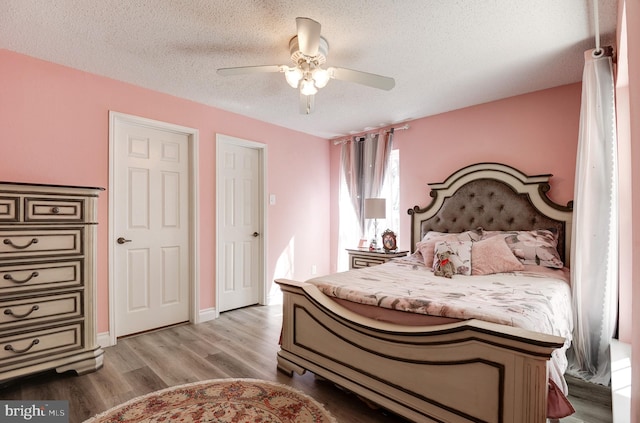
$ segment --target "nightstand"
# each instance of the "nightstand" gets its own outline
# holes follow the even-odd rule
[[[409,251],[407,250],[400,250],[393,252],[385,252],[385,250],[379,250],[371,251],[363,249],[347,249],[349,256],[349,269],[355,269],[374,266],[384,263],[394,258],[403,257],[407,255]]]

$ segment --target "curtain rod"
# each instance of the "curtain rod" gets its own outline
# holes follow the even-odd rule
[[[391,130],[396,131],[401,130],[405,130],[410,128],[409,124],[405,124],[405,125],[398,127],[394,127],[386,130],[385,133],[391,132]],[[333,144],[336,145],[342,144],[346,142],[351,141],[351,137],[347,138],[337,139],[333,141]],[[363,132],[363,136],[370,133],[374,133],[374,131]]]
[[[598,0],[593,0],[594,25],[595,33],[595,49],[594,54],[599,55],[603,52],[602,51],[600,45],[600,36],[599,21]]]

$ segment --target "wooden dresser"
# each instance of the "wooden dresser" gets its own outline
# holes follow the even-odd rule
[[[0,383],[25,375],[52,369],[58,372],[73,371],[82,374],[99,369],[103,363],[103,351],[97,343],[96,324],[96,223],[99,188],[41,185],[0,182]]]

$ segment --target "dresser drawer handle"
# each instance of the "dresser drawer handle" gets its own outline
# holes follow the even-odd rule
[[[30,345],[23,349],[16,349],[10,344],[6,345],[4,348],[5,350],[15,352],[13,353],[19,354],[24,353],[28,351],[36,345],[39,344],[39,338],[38,340],[37,338],[32,341]]]
[[[14,244],[11,240],[12,239],[4,239],[3,243],[6,245],[9,245],[16,249],[25,249],[34,244],[38,243],[38,239],[34,237],[31,241],[26,244],[21,246],[19,245]]]
[[[60,210],[58,207],[53,207],[51,210],[51,211],[53,214],[57,214],[61,211]]]
[[[39,310],[39,306],[37,305],[33,305],[30,310],[23,314],[18,314],[14,313],[11,309],[6,309],[3,314],[14,316],[12,317],[19,318],[24,318],[28,316],[34,312],[35,311]]]
[[[33,271],[26,279],[20,280],[13,278],[11,274],[5,274],[4,277],[5,280],[10,280],[15,283],[20,284],[21,284],[25,283],[38,276],[40,275],[37,271]]]

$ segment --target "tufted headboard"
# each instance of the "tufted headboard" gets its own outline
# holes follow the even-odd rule
[[[481,163],[468,166],[457,171],[441,183],[430,184],[432,201],[425,209],[417,206],[407,211],[411,216],[411,249],[415,251],[415,245],[428,231],[449,232],[462,232],[480,227],[486,230],[516,230],[555,229],[558,234],[558,252],[565,265],[569,267],[571,241],[572,211],[572,201],[565,206],[555,203],[546,196],[550,188],[548,181],[552,175],[527,176],[516,169],[506,165],[495,163]]]

